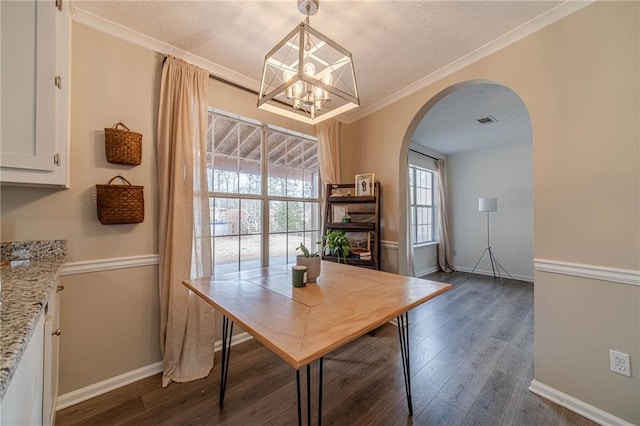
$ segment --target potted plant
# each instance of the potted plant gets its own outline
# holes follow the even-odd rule
[[[323,252],[325,255],[336,256],[339,263],[341,256],[344,260],[345,265],[346,263],[346,258],[350,252],[350,244],[344,232],[340,230],[327,230],[326,234],[323,236],[322,240]]]
[[[307,266],[307,282],[312,283],[316,282],[317,277],[320,275],[321,269],[321,258],[318,252],[311,253],[306,246],[301,242],[299,246],[295,250],[299,250],[303,253],[301,255],[297,255],[296,260],[296,264],[298,265]]]

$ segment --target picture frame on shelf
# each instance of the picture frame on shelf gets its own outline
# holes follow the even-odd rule
[[[355,175],[355,196],[370,196],[374,195],[374,173],[369,173],[365,174],[359,174]]]
[[[341,221],[343,217],[348,215],[348,205],[346,204],[335,204],[331,206],[332,208],[331,222],[336,223],[342,222]]]
[[[345,233],[346,236],[352,249],[359,249],[369,251],[371,250],[371,236],[370,232],[364,231],[358,231],[354,232],[350,231]]]

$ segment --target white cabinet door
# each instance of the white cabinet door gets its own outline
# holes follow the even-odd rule
[[[43,416],[43,425],[53,425],[54,423],[58,393],[58,375],[59,341],[61,332],[59,326],[59,309],[60,293],[64,288],[58,284],[53,288],[49,297],[46,312],[44,330],[44,353],[43,404],[42,408]]]
[[[53,0],[37,1],[0,1],[0,55],[2,66],[0,72],[0,143],[2,154],[0,158],[0,181],[13,183],[44,184],[68,186],[68,146],[69,52],[70,30],[68,4],[64,1],[62,12]]]
[[[38,322],[31,338],[3,398],[0,415],[0,425],[42,425],[43,377],[44,314]]]

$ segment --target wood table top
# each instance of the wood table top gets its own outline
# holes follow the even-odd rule
[[[183,281],[185,285],[208,303],[228,317],[290,364],[294,369],[298,369],[325,355],[434,297],[451,289],[452,285],[326,261],[322,261],[321,273],[316,282],[297,289],[292,286],[291,265],[263,268]]]

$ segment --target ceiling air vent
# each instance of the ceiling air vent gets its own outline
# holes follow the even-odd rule
[[[493,116],[488,116],[478,119],[476,119],[477,122],[484,125],[493,123],[497,121]]]

